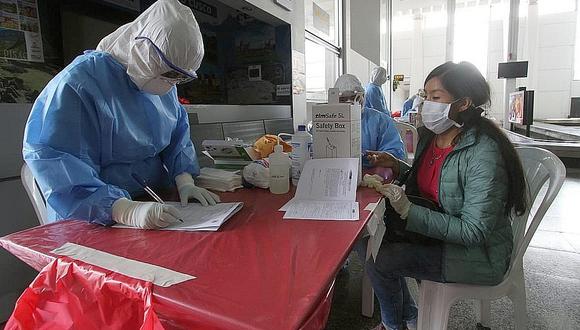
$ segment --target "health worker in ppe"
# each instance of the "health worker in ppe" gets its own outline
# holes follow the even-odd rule
[[[361,119],[361,149],[364,153],[368,151],[373,151],[377,153],[385,152],[399,159],[404,159],[405,155],[405,149],[399,133],[393,120],[389,115],[368,107],[364,106],[362,110]],[[351,74],[343,74],[336,81],[334,87],[338,88],[340,102],[353,102],[362,98],[366,98],[362,84],[358,78]],[[363,167],[371,167],[367,157],[363,157]]]
[[[426,97],[425,93],[423,89],[419,89],[418,92],[410,97],[404,102],[401,113],[401,119],[405,120],[409,120],[409,112],[414,111],[418,111],[419,107],[422,103]]]
[[[384,95],[381,87],[387,80],[387,73],[385,68],[381,67],[377,67],[373,69],[371,74],[370,83],[366,87],[364,107],[374,109],[381,112],[385,113],[390,116],[391,114],[387,107]]]
[[[179,211],[175,208],[161,203],[132,201],[130,196],[143,193],[142,186],[131,175],[138,174],[152,189],[177,185],[182,204],[187,204],[189,198],[195,198],[204,205],[213,204],[220,201],[216,195],[195,185],[193,177],[199,175],[199,166],[190,136],[187,113],[178,101],[175,85],[195,79],[204,54],[202,35],[192,11],[177,0],[158,0],[134,21],[124,25],[100,41],[96,51],[85,51],[51,80],[35,101],[25,129],[23,155],[40,187],[46,201],[48,221],[52,222],[63,219],[81,219],[104,225],[118,223],[141,228],[160,228],[179,220]]]

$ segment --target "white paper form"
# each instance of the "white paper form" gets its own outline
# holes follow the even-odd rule
[[[289,206],[284,217],[286,219],[300,219],[323,220],[350,220],[355,221],[359,219],[359,211],[358,202],[330,201],[304,201],[298,200]]]
[[[176,207],[182,214],[183,223],[179,222],[163,229],[167,230],[202,231],[216,231],[219,227],[236,213],[243,207],[243,203],[239,202],[231,203],[221,203],[204,207],[197,203],[190,203],[185,207],[181,207],[180,203],[172,202],[170,203],[166,203]]]
[[[358,220],[359,216],[358,204],[356,200],[356,195],[359,160],[355,158],[327,158],[310,160],[306,163],[302,172],[294,198],[279,210],[286,211],[284,219],[342,220]]]
[[[299,200],[324,201],[356,201],[356,195],[359,161],[355,158],[328,158],[324,159],[316,159],[307,161],[301,174],[297,189],[294,197],[278,210],[280,211],[287,211],[290,205]]]
[[[221,203],[204,207],[197,203],[188,203],[187,207],[182,207],[180,203],[176,202],[168,202],[165,204],[175,206],[181,212],[181,217],[184,221],[183,223],[179,222],[164,228],[159,228],[158,230],[196,231],[217,231],[223,223],[224,223],[243,207],[243,203],[239,202],[229,203]],[[112,227],[123,228],[135,228],[122,225],[116,225]]]
[[[305,165],[300,177],[299,183],[296,192],[295,199],[302,200],[335,201],[355,201],[357,185],[359,160],[355,158],[328,158],[324,159],[316,159],[308,161]]]

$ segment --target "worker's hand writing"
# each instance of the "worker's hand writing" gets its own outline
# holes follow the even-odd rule
[[[404,190],[402,187],[392,184],[387,184],[379,188],[380,192],[389,199],[391,205],[396,212],[400,215],[402,219],[406,219],[410,209],[411,203],[406,195]]]
[[[112,209],[112,217],[114,221],[133,227],[145,229],[149,229],[164,228],[171,224],[179,221],[180,215],[179,210],[172,206],[154,202],[138,202],[129,200],[125,198],[121,198],[114,202]]]
[[[203,188],[196,186],[193,179],[189,173],[182,173],[175,178],[182,206],[186,206],[190,198],[197,199],[203,206],[214,205],[220,202],[219,196]]]
[[[375,167],[391,168],[396,178],[399,174],[399,160],[391,154],[387,152],[379,151],[367,151],[366,156],[372,166]]]

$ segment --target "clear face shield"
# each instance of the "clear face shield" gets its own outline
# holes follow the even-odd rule
[[[358,104],[362,106],[364,103],[364,92],[350,91],[341,92],[341,93],[339,97],[339,102],[342,103]]]

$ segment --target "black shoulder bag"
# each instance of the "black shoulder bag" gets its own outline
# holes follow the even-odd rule
[[[399,214],[393,209],[387,198],[386,203],[386,207],[383,220],[386,227],[385,240],[392,242],[403,242],[421,244],[425,245],[430,244],[440,244],[441,241],[421,234],[406,230],[407,220],[401,218]],[[407,195],[407,197],[411,203],[428,208],[435,211],[442,212],[444,210],[434,202],[428,199],[419,196],[411,195]],[[403,178],[400,182],[395,182],[395,184],[400,185],[406,182],[408,178],[415,169],[416,165],[420,163],[420,159],[416,159],[412,167]]]

